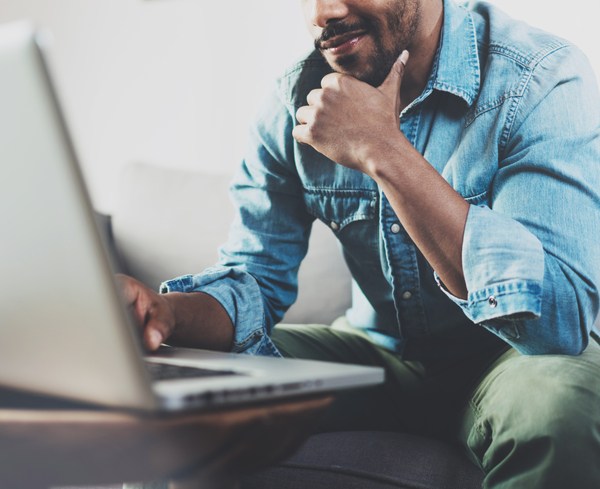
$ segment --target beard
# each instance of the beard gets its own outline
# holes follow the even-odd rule
[[[375,87],[380,86],[388,75],[393,65],[403,51],[410,46],[420,21],[420,2],[416,0],[397,0],[394,4],[384,15],[384,20],[380,21],[369,18],[362,18],[356,22],[348,23],[337,21],[331,23],[324,28],[319,38],[315,40],[315,48],[319,50],[331,68],[335,71],[352,76]],[[326,51],[322,47],[322,43],[336,36],[355,31],[365,31],[373,41],[373,49],[365,61],[358,53],[354,53],[339,57],[332,61],[327,58]]]

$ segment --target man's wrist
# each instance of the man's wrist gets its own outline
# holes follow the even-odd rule
[[[415,150],[403,134],[399,130],[397,133],[387,137],[381,137],[371,145],[364,159],[364,163],[365,173],[376,181],[386,180],[391,177],[390,172],[398,173],[402,161],[408,152],[406,151]]]

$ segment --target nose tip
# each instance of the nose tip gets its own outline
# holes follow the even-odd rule
[[[329,23],[343,19],[348,15],[348,8],[344,0],[314,0],[311,16],[311,21],[313,25],[322,28],[326,27]]]

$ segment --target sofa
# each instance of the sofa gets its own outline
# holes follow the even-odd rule
[[[119,178],[114,208],[110,217],[109,237],[120,269],[156,289],[164,279],[201,270],[215,262],[219,245],[225,241],[233,214],[233,208],[228,195],[229,175],[203,173],[187,170],[158,167],[142,163],[126,165]],[[363,431],[315,434],[288,460],[246,478],[241,485],[245,489],[279,489],[342,488],[381,489],[388,488],[421,489],[469,489],[482,488],[483,472],[468,460],[461,448],[440,441],[400,433]],[[328,323],[345,312],[351,302],[351,279],[330,229],[316,221],[311,235],[308,254],[299,271],[299,298],[283,319],[287,323]]]

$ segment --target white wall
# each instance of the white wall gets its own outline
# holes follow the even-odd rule
[[[305,30],[298,0],[0,0],[0,22],[28,17],[53,31],[54,43],[51,59],[66,113],[96,206],[109,213],[113,205],[115,184],[119,170],[127,161],[147,161],[162,165],[199,168],[214,172],[231,172],[242,156],[249,122],[268,86],[284,67],[312,47]],[[596,48],[598,37],[595,19],[584,0],[550,3],[546,0],[495,0],[515,16],[572,39],[584,49],[600,73],[600,56]]]

